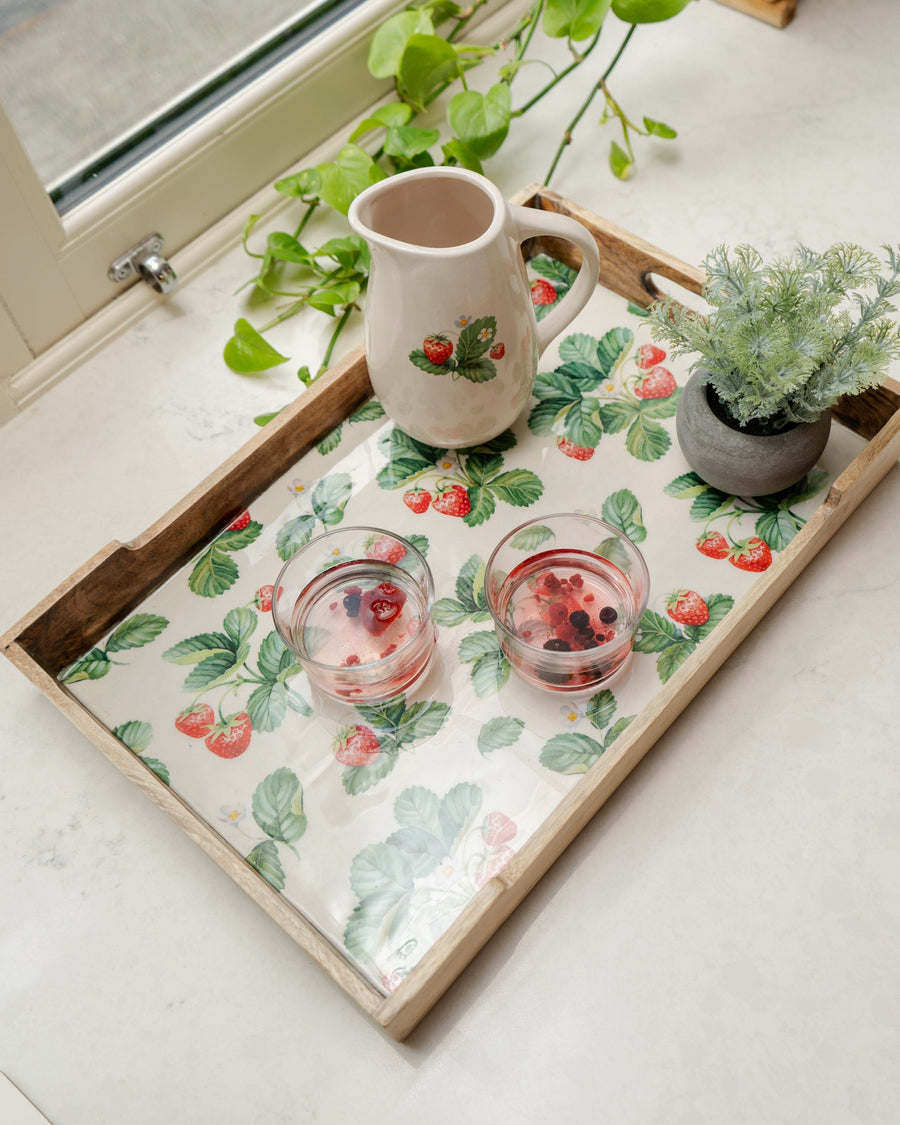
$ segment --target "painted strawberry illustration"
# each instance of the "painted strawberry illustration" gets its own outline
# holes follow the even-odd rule
[[[439,490],[437,495],[432,502],[432,507],[437,511],[450,516],[465,517],[471,510],[471,503],[466,489],[461,484],[453,484]]]
[[[228,526],[228,530],[233,531],[243,531],[249,524],[251,519],[249,511],[245,510]]]
[[[343,765],[353,767],[364,766],[376,759],[380,751],[380,743],[372,729],[362,724],[357,724],[339,731],[333,747],[335,759]]]
[[[252,722],[247,712],[240,712],[211,727],[205,739],[206,746],[214,754],[224,759],[233,759],[243,754],[249,746],[252,733]]]
[[[719,531],[707,531],[701,535],[696,544],[697,550],[702,554],[713,559],[723,559],[727,557],[730,549],[728,542]]]
[[[669,617],[678,624],[698,626],[705,624],[709,619],[709,609],[707,604],[697,592],[686,589],[682,589],[669,595],[666,599],[666,611]]]
[[[654,367],[662,362],[666,357],[666,352],[658,347],[651,344],[643,344],[637,350],[637,364],[643,370],[647,370]]]
[[[566,456],[579,461],[586,461],[593,457],[595,450],[591,448],[579,446],[565,437],[560,437],[557,442],[557,448]]]
[[[272,601],[274,590],[273,585],[266,585],[259,588],[254,595],[254,604],[260,611],[265,613],[271,611]]]
[[[197,739],[206,738],[215,722],[215,715],[211,707],[207,704],[195,704],[180,713],[175,720],[176,729],[189,737]]]
[[[534,281],[531,285],[531,298],[534,305],[539,306],[553,304],[557,299],[557,291],[553,285],[545,279],[541,278]]]
[[[395,565],[401,561],[406,555],[406,549],[402,544],[392,537],[387,535],[379,535],[371,538],[366,544],[365,553],[367,558],[373,559]]]
[[[757,535],[746,540],[736,543],[728,555],[729,562],[738,569],[755,573],[765,571],[772,563],[772,554],[769,545]]]
[[[634,393],[638,398],[647,399],[660,399],[670,397],[676,389],[677,385],[673,374],[666,368],[657,365],[653,367],[645,377],[635,386]]]
[[[497,846],[505,844],[515,837],[517,830],[517,825],[504,814],[499,812],[492,812],[486,816],[481,828],[482,834],[488,846]]]
[[[410,510],[417,514],[421,514],[425,512],[431,504],[432,498],[431,493],[427,490],[419,488],[415,488],[404,493],[403,497],[403,501]]]
[[[503,358],[505,354],[505,344],[502,342],[497,342],[492,348],[489,353],[490,360],[499,360]]]
[[[423,342],[423,349],[429,362],[436,366],[441,366],[447,363],[453,352],[453,343],[444,333],[435,333],[425,338]]]

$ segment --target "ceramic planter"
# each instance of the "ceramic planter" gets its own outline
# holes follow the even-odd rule
[[[823,414],[816,422],[798,425],[779,434],[759,436],[747,434],[726,425],[713,412],[707,398],[708,371],[699,367],[690,378],[680,398],[676,418],[676,433],[679,444],[692,469],[710,485],[728,494],[749,496],[770,494],[789,487],[801,479],[816,463],[827,443],[831,421],[830,413]]]

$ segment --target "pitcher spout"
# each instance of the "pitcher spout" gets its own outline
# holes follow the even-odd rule
[[[452,168],[428,168],[403,173],[378,182],[367,189],[354,200],[348,213],[349,224],[370,246],[402,253],[450,254],[477,251],[492,241],[503,227],[505,203],[499,189],[484,177],[475,178],[464,170]]]

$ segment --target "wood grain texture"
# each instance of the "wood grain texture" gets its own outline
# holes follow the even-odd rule
[[[797,0],[717,0],[717,2],[746,14],[753,16],[778,28],[784,28],[794,18]]]
[[[900,456],[900,383],[889,379],[880,388],[838,403],[833,418],[868,439],[866,447],[839,477],[808,523],[721,623],[563,800],[507,866],[481,890],[398,989],[387,997],[370,985],[298,911],[266,883],[220,835],[160,780],[56,680],[57,673],[112,628],[371,393],[364,354],[360,348],[323,377],[159,521],[130,544],[110,543],[30,612],[0,640],[5,655],[132,781],[180,827],[393,1038],[406,1037],[663,733]],[[643,307],[661,295],[655,278],[667,279],[693,293],[701,292],[704,273],[540,186],[530,186],[512,202],[574,217],[592,233],[601,255],[601,284]],[[577,267],[580,256],[569,243],[541,239],[528,244],[525,255],[548,251]]]

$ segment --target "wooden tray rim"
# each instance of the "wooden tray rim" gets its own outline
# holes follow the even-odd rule
[[[209,539],[372,393],[362,347],[354,350],[134,541],[109,543],[0,637],[2,651],[96,747],[220,866],[393,1039],[405,1038],[650,748],[900,456],[900,384],[889,378],[881,387],[835,409],[835,418],[868,437],[868,444],[839,477],[807,524],[705,641],[658,692],[617,741],[577,783],[509,863],[474,898],[403,983],[387,997],[371,985],[318,929],[252,868],[193,808],[160,780],[54,677],[160,585]],[[537,184],[515,195],[511,202],[572,216],[593,233],[601,254],[601,285],[644,307],[659,295],[656,274],[699,294],[704,278],[703,272]],[[128,586],[116,602],[102,596],[105,576],[123,570],[134,578],[144,573],[139,586]],[[550,239],[532,244],[530,253],[548,249],[577,265],[577,252]]]

